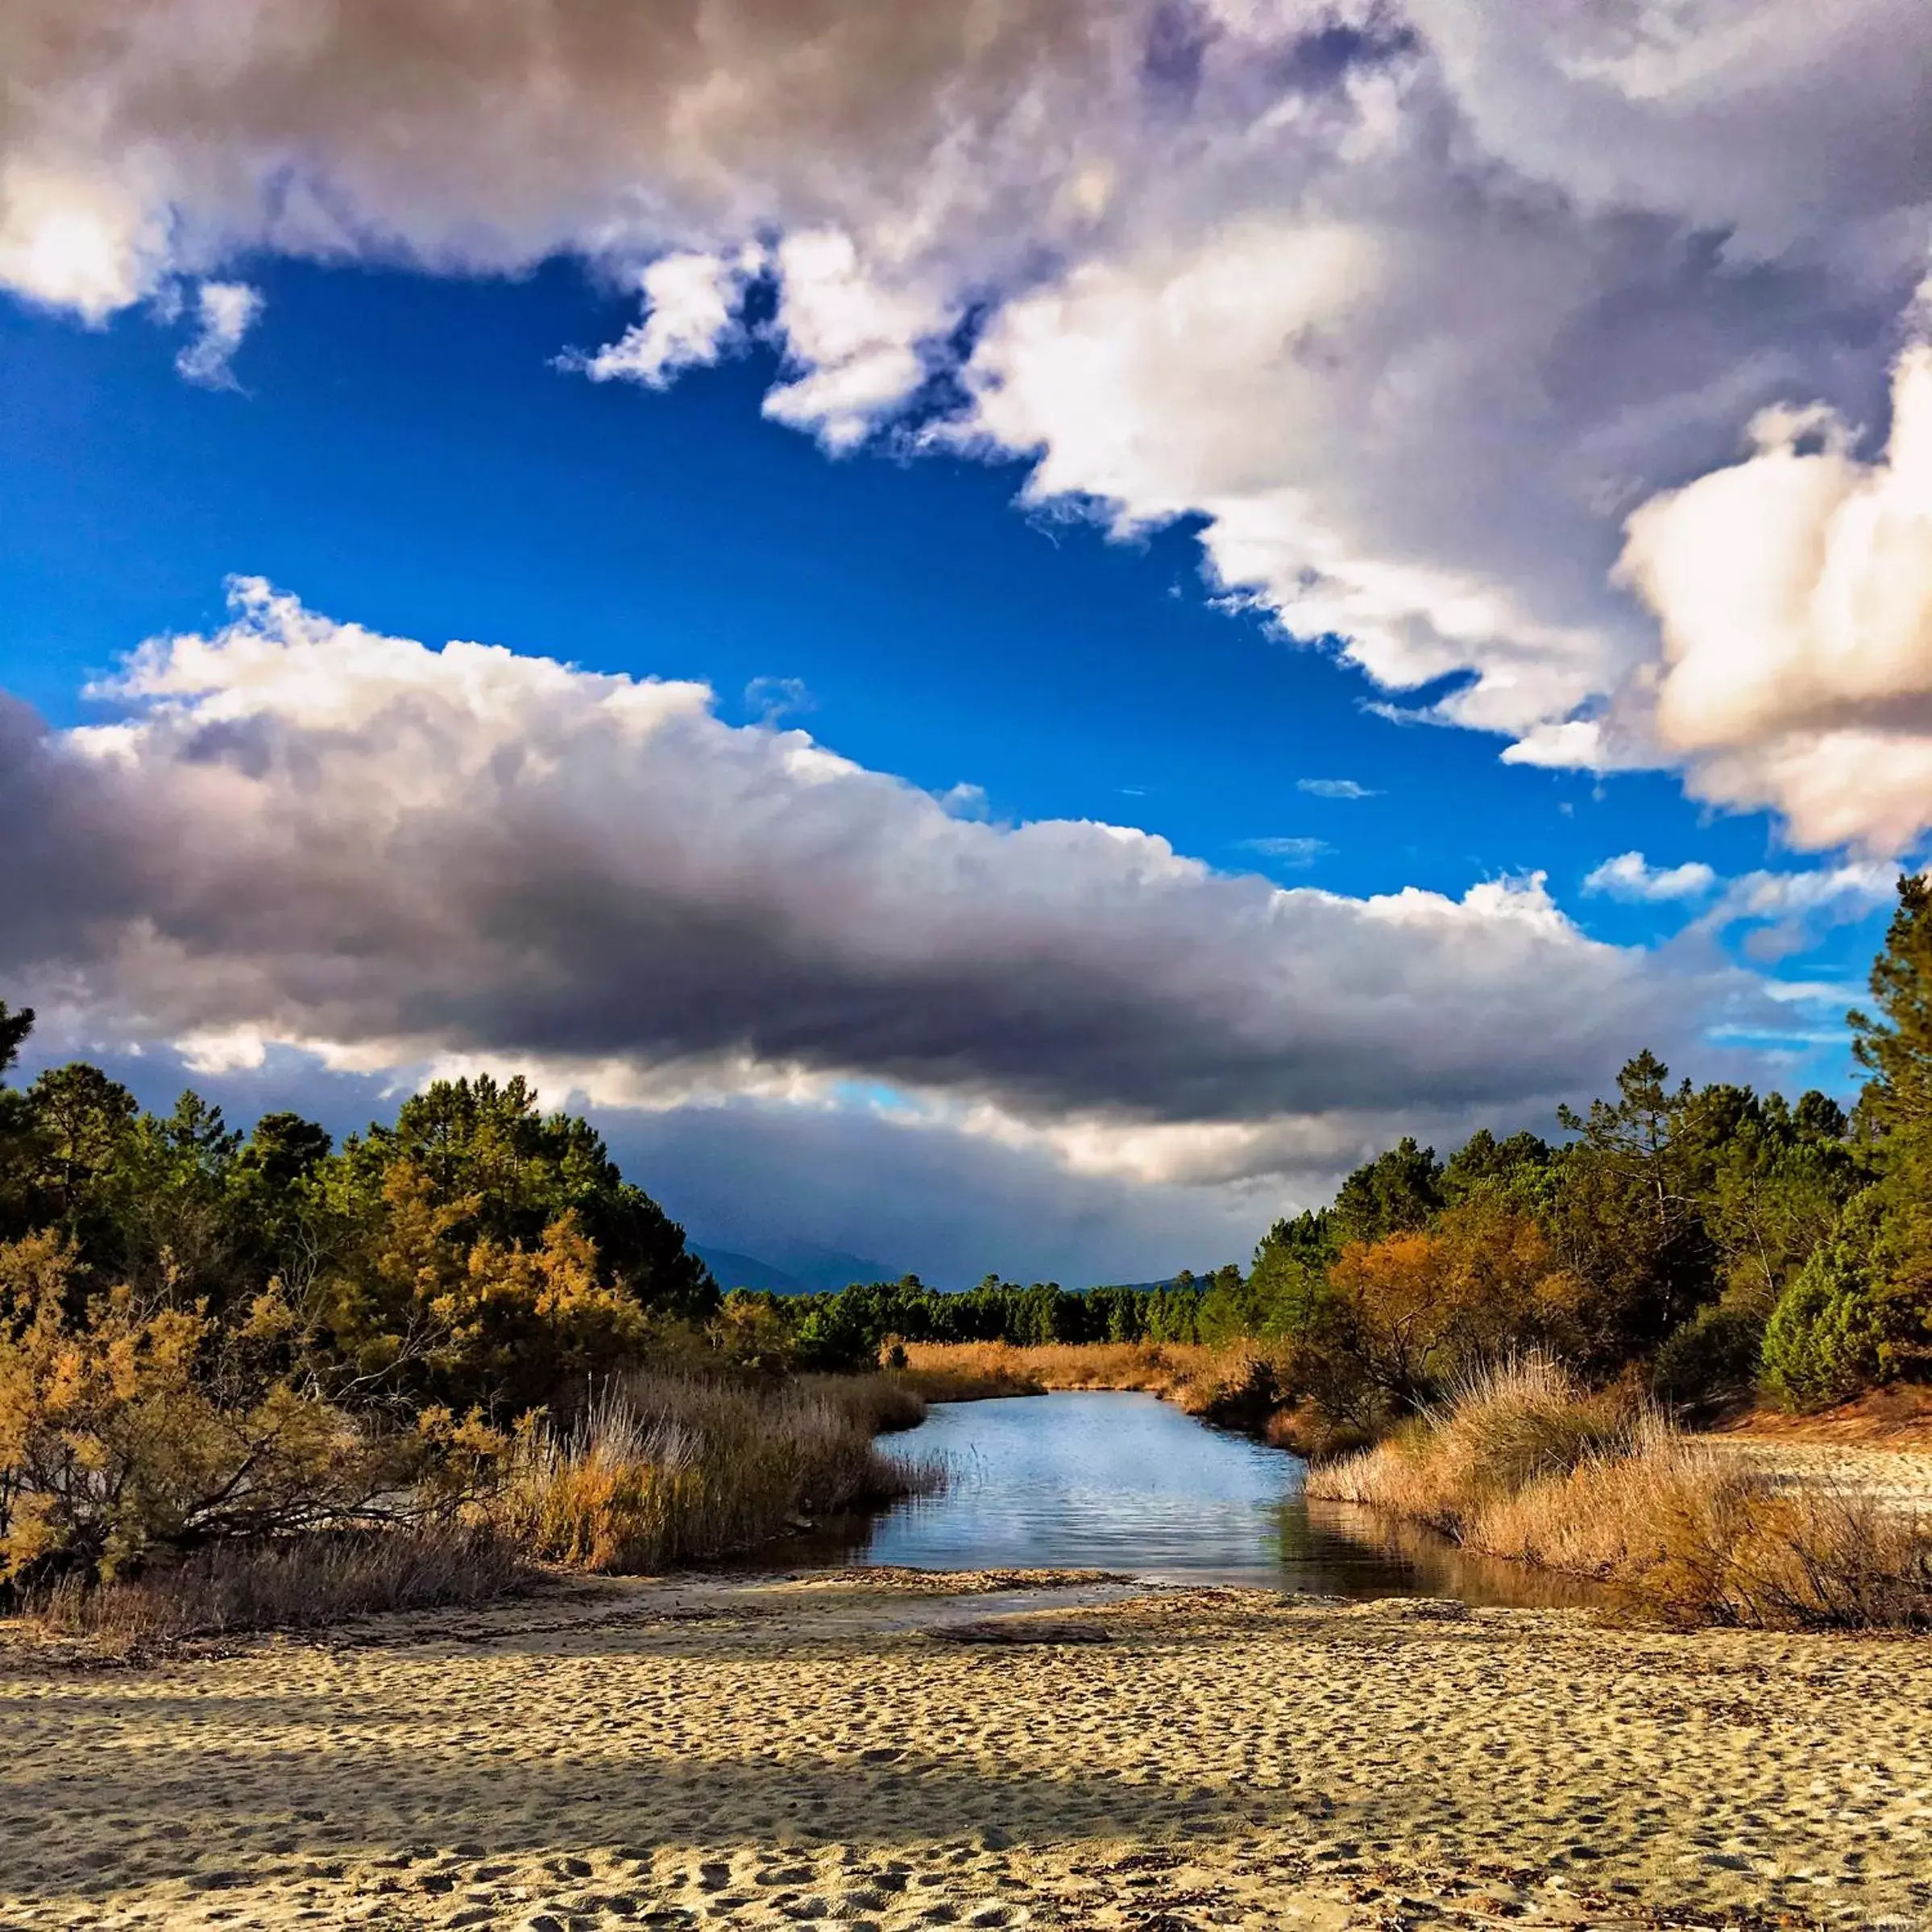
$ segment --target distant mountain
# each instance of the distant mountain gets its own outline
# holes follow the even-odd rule
[[[864,1257],[804,1241],[788,1240],[760,1243],[776,1266],[813,1291],[835,1291],[852,1283],[899,1280],[907,1271]]]
[[[739,1287],[783,1295],[806,1294],[840,1289],[851,1283],[898,1279],[896,1273],[869,1259],[799,1241],[774,1243],[773,1252],[783,1260],[769,1259],[692,1241],[686,1246],[706,1264],[723,1291]]]
[[[694,1242],[687,1242],[688,1250],[704,1262],[723,1291],[743,1288],[784,1295],[805,1294],[813,1291],[807,1284],[767,1262],[730,1250]]]

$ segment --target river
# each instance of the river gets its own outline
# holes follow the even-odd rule
[[[936,1569],[1055,1567],[1109,1569],[1175,1580],[1246,1583],[1360,1598],[1407,1594],[1453,1598],[1471,1603],[1540,1604],[1582,1600],[1581,1587],[1511,1565],[1473,1557],[1426,1532],[1392,1535],[1358,1511],[1304,1498],[1305,1463],[1296,1455],[1203,1424],[1151,1395],[1066,1391],[1037,1396],[935,1405],[923,1424],[881,1443],[893,1453],[943,1457],[951,1477],[944,1494],[902,1503],[838,1539],[837,1561]]]

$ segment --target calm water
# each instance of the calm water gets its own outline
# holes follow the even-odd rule
[[[886,1441],[895,1453],[944,1457],[953,1478],[946,1495],[904,1503],[860,1528],[839,1553],[843,1561],[931,1569],[1054,1567],[1106,1569],[1178,1579],[1237,1582],[1359,1598],[1404,1594],[1458,1597],[1474,1603],[1575,1601],[1576,1590],[1508,1565],[1470,1558],[1435,1537],[1412,1534],[1393,1544],[1354,1511],[1304,1500],[1305,1464],[1294,1455],[1202,1424],[1150,1395],[1078,1392],[935,1406],[923,1425]]]

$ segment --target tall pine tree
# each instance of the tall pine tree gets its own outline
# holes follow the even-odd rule
[[[1872,1138],[1883,1141],[1900,1134],[1916,1138],[1932,1133],[1932,884],[1922,877],[1906,875],[1897,881],[1898,901],[1883,947],[1872,967],[1869,984],[1877,1010],[1876,1018],[1858,1010],[1848,1014],[1856,1061],[1871,1075],[1860,1101],[1861,1125]]]

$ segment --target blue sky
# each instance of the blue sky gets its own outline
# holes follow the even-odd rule
[[[16,799],[80,860],[47,859],[1,967],[42,1008],[44,1051],[84,1047],[151,1099],[193,1076],[241,1116],[291,1098],[343,1126],[457,1064],[532,1064],[595,1110],[641,1178],[706,1238],[753,1249],[801,1238],[958,1278],[1007,1271],[1140,1277],[1238,1253],[1378,1140],[1410,1126],[1446,1142],[1478,1118],[1546,1122],[1555,1099],[1581,1097],[1651,1039],[1698,1074],[1846,1090],[1841,992],[1860,982],[1931,810],[1916,729],[1921,616],[1877,608],[1845,638],[1766,589],[1804,535],[1780,509],[1781,448],[1847,498],[1893,488],[1884,437],[1904,422],[1914,339],[1910,173],[1895,183],[1829,114],[1810,124],[1809,172],[1739,185],[1723,163],[1723,111],[1687,98],[1660,177],[1636,96],[1591,102],[1605,151],[1585,157],[1521,141],[1474,15],[1449,8],[1431,39],[1330,41],[1263,85],[1236,25],[1199,8],[1186,101],[1117,126],[1096,118],[1094,160],[1003,147],[1005,106],[974,106],[972,56],[908,45],[893,57],[961,68],[930,126],[918,117],[872,154],[834,102],[794,151],[727,130],[707,169],[511,117],[503,155],[478,158],[432,89],[396,151],[363,151],[353,58],[343,100],[313,103],[310,160],[270,166],[235,95],[205,126],[135,129],[89,150],[23,126],[0,201],[0,687],[41,721],[7,741],[69,787]],[[1454,110],[1493,162],[1544,196],[1416,267],[1397,234],[1441,216],[1441,167],[1422,133],[1364,161],[1349,129]],[[370,675],[454,704],[433,749],[379,753],[395,717],[339,692],[314,709],[314,672],[259,697],[235,667],[264,649],[285,671],[309,638],[351,666],[342,626],[396,641]],[[534,722],[526,748],[478,688],[411,667],[408,641],[495,645],[588,674],[557,691],[495,659]],[[105,856],[73,787],[106,769],[87,728],[118,719],[137,733],[132,810],[175,837]],[[614,964],[576,989],[581,952],[508,929],[593,845],[597,941]],[[593,703],[602,676],[707,686],[702,727],[678,712],[633,754]],[[170,175],[157,229],[126,187],[135,134],[227,153],[235,178]],[[987,144],[973,167],[1017,197],[1010,227],[905,163],[962,127]],[[1330,132],[1298,137],[1260,187],[1229,156],[1269,119],[1257,88],[1320,100]],[[1779,7],[1777,31],[1844,71],[1883,133],[1892,83],[1801,9]],[[222,668],[86,695],[149,639],[206,637]],[[459,873],[466,819],[484,881],[407,931],[412,842]],[[454,777],[431,813],[408,761],[490,746],[495,802]],[[1296,168],[1362,176],[1315,227],[1280,187]],[[1385,1026],[1327,1016],[1403,953]],[[402,924],[367,931],[341,852],[394,892]],[[1087,83],[1012,12],[1043,98]],[[635,231],[587,215],[611,186],[666,197]],[[1171,877],[1164,848],[1051,832],[1097,820],[1152,835],[1209,869]],[[532,769],[601,773],[602,802],[538,791]],[[258,787],[238,819],[195,791],[198,771]],[[692,184],[729,176],[759,211],[748,222]],[[786,199],[802,155],[825,171],[809,209]],[[290,601],[230,607],[230,578],[259,580]],[[357,960],[381,963],[383,999],[342,989]],[[1420,927],[1359,910],[1391,894],[1417,900]],[[848,762],[823,782],[788,732]],[[291,181],[342,215],[320,239]],[[1259,874],[1291,898],[1276,908],[1224,876]],[[45,85],[82,87],[52,35]]]
[[[1726,875],[1784,862],[1772,816],[1700,810],[1669,775],[1554,773],[1501,764],[1495,736],[1387,722],[1366,707],[1385,694],[1319,644],[1293,641],[1263,616],[1221,608],[1185,525],[1121,542],[1089,524],[1015,508],[1026,466],[868,451],[836,459],[757,413],[776,359],[768,349],[657,392],[585,383],[553,367],[560,346],[608,339],[635,306],[563,264],[516,282],[456,280],[294,266],[256,272],[269,305],[226,391],[186,385],[170,366],[184,330],[130,313],[95,331],[12,304],[0,316],[0,394],[9,430],[0,454],[0,671],[8,689],[64,723],[92,715],[81,690],[147,636],[218,624],[227,576],[259,574],[321,610],[415,638],[475,638],[607,670],[709,681],[729,717],[754,717],[802,685],[790,715],[837,751],[933,790],[976,784],[1001,818],[1103,817],[1159,831],[1190,854],[1360,894],[1417,885],[1456,893],[1482,878],[1540,869],[1580,922],[1619,943],[1674,931],[1681,908],[1627,906],[1579,892],[1594,865],[1634,846],[1663,865],[1701,859]],[[1250,841],[1320,840],[1327,851],[1284,863]],[[1375,795],[1342,801],[1297,788],[1339,777]],[[1868,952],[1877,914],[1839,950]]]

